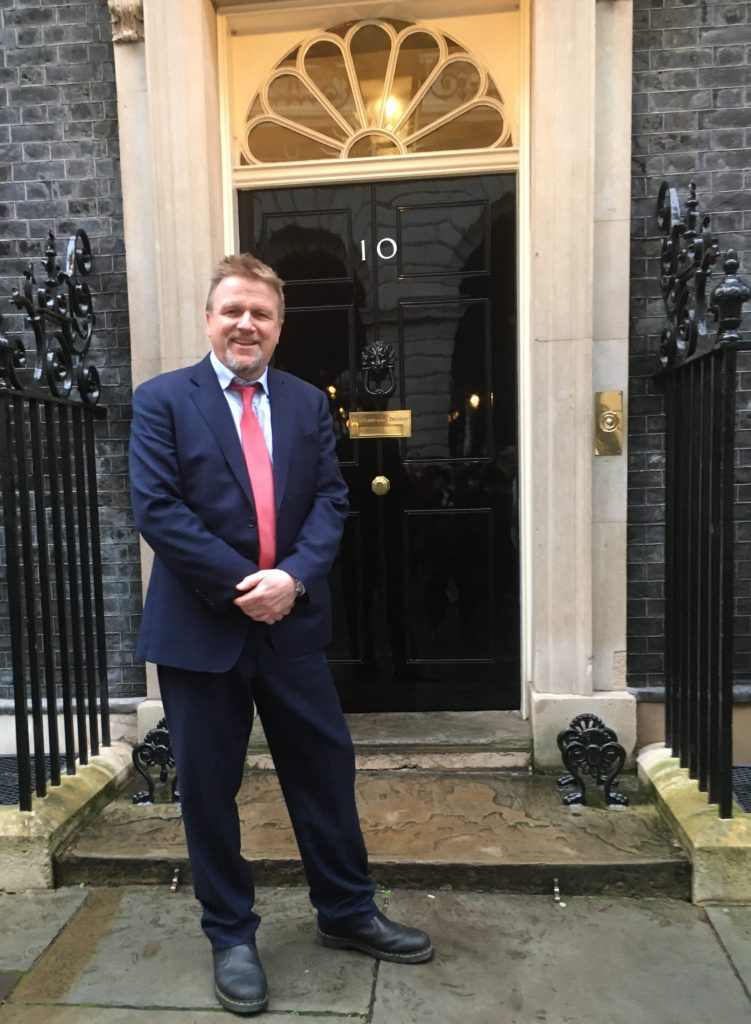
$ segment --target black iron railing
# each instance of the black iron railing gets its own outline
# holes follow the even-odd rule
[[[58,786],[63,763],[67,774],[75,774],[76,756],[82,765],[110,741],[100,541],[95,456],[94,422],[106,414],[96,406],[101,389],[96,367],[86,366],[95,320],[89,289],[83,278],[91,270],[91,251],[86,234],[81,230],[69,240],[64,270],[58,263],[54,235],[50,232],[44,261],[45,281],[38,285],[31,265],[11,300],[23,317],[22,330],[32,331],[35,351],[30,357],[20,337],[0,337],[0,457],[2,534],[14,704],[19,806],[23,811],[32,809],[32,790],[44,797],[48,781]],[[58,733],[58,712],[62,710],[63,752]]]
[[[664,183],[658,201],[658,224],[663,234],[661,283],[668,323],[662,334],[659,377],[665,388],[666,497],[665,614],[666,743],[724,817],[732,816],[732,770],[734,542],[734,496],[737,369],[737,351],[751,347],[739,334],[743,304],[751,295],[751,290],[738,275],[738,260],[733,249],[722,254],[707,217],[701,217],[693,183],[683,212],[675,189]],[[723,276],[709,294],[709,281],[714,265],[722,257]],[[718,326],[712,337],[707,315],[712,314]]]

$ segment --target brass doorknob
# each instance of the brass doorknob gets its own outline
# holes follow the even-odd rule
[[[384,496],[390,491],[391,485],[389,479],[385,476],[378,476],[374,477],[371,483],[371,489],[374,494],[378,496]]]

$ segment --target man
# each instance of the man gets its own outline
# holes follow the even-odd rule
[[[267,1006],[267,985],[256,947],[253,875],[241,851],[237,801],[255,706],[261,718],[295,832],[318,920],[318,941],[327,946],[358,949],[380,959],[409,964],[429,960],[434,952],[428,934],[390,921],[376,910],[355,803],[353,747],[322,649],[330,640],[330,605],[326,577],[337,552],[347,509],[347,491],[338,466],[326,396],[311,385],[267,366],[279,340],[284,314],[282,283],[272,270],[249,254],[222,259],[212,278],[205,311],[211,353],[195,366],[160,375],[140,387],[134,395],[130,464],[136,525],[156,553],[144,609],[138,655],[156,665],[180,783],[181,802],[196,896],[202,904],[202,926],[212,946],[216,994],[223,1007],[243,1015],[258,1012]]]

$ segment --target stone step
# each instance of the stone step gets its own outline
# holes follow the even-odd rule
[[[690,898],[690,865],[654,806],[647,799],[634,776],[624,776],[620,789],[631,798],[628,808],[606,809],[596,791],[588,807],[564,807],[555,777],[523,771],[388,771],[359,771],[357,783],[358,804],[375,884],[387,888],[398,885],[552,894],[556,883],[562,894],[665,895]],[[144,806],[133,805],[130,794],[139,787],[135,781],[82,830],[56,858],[56,880],[59,885],[89,884],[170,883],[177,868],[186,884],[190,875],[178,805],[162,802]],[[239,797],[244,853],[254,863],[258,884],[301,884],[303,877],[295,841],[274,772],[248,770]]]
[[[347,719],[355,746],[357,766],[361,770],[431,770],[435,771],[528,769],[532,762],[532,737],[528,721],[523,720],[518,712],[500,711],[474,712],[429,712],[361,714],[348,715]],[[250,769],[273,770],[273,765],[260,722],[255,722],[246,763]]]

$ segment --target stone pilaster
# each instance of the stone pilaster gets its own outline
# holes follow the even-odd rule
[[[145,50],[142,0],[109,0],[108,5],[112,19],[120,144],[120,157],[131,348],[131,364],[133,387],[161,370],[160,351],[155,341],[159,336],[159,311],[153,297],[156,272],[156,252],[154,232],[154,189]],[[141,540],[141,569],[144,588],[150,571],[151,552]],[[147,698],[158,699],[158,688],[154,666],[147,666]]]
[[[534,640],[532,675],[535,691],[586,695],[592,691],[592,339],[592,320],[595,92],[595,0],[536,0],[532,7],[531,148],[532,313],[531,320],[532,439],[532,609]]]
[[[593,307],[593,390],[624,392],[624,429],[627,421],[630,231],[630,181],[632,66],[632,0],[599,0],[596,6],[596,90]],[[626,607],[627,437],[625,429],[623,455],[593,458],[593,686],[595,691],[624,690],[626,685]]]
[[[629,51],[630,33],[617,37],[618,15],[627,13],[627,2],[609,5],[623,10],[606,12],[597,0],[536,0],[532,7],[531,160],[531,343],[530,361],[531,473],[530,502],[532,661],[530,706],[538,766],[560,764],[555,737],[574,715],[586,710],[602,716],[630,751],[635,739],[634,701],[626,692],[614,693],[622,641],[622,589],[625,571],[624,501],[617,501],[612,525],[601,496],[595,508],[593,481],[603,474],[593,458],[595,372],[606,374],[619,365],[620,351],[596,353],[595,338],[614,333],[619,344],[626,336],[620,315],[627,301],[627,232],[622,254],[600,250],[624,226],[617,222],[627,202],[628,146],[622,144],[621,119],[615,131],[619,152],[609,152],[608,120],[614,113],[620,118],[630,93],[621,50]],[[598,48],[605,43],[619,55],[617,80],[610,84]],[[608,200],[605,168],[610,161],[617,182],[625,182],[625,195],[617,188]],[[596,644],[604,666],[596,681],[594,673]],[[615,596],[607,590],[612,572],[618,576]],[[620,388],[622,373],[618,370],[609,388]],[[604,326],[606,316],[613,316],[618,327]],[[626,481],[616,468],[619,486]]]
[[[223,240],[219,87],[215,9],[209,0],[164,0],[145,4],[146,58],[154,190],[154,218],[156,261],[155,289],[150,292],[159,309],[159,350],[162,370],[193,363],[207,351],[203,308],[211,270],[222,254]]]
[[[146,4],[124,0],[110,0],[114,40],[122,44],[115,47],[120,130],[133,375],[134,386],[162,371],[193,362],[206,351],[203,305],[211,268],[221,254],[222,212],[216,26],[216,14],[209,0],[167,0]],[[139,710],[139,736],[145,734],[161,714],[156,676],[150,667],[147,679],[147,700]],[[147,581],[151,563],[151,552],[142,544],[142,578]]]

